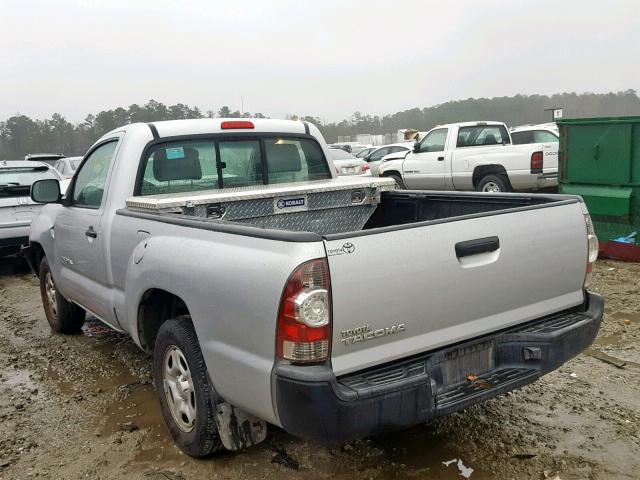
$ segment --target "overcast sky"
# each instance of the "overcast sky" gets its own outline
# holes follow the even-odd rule
[[[344,119],[356,111],[380,115],[418,106],[422,107],[457,99],[571,91],[606,92],[640,88],[640,0],[563,0],[543,1],[465,0],[445,1],[407,0],[395,1],[281,0],[204,0],[182,1],[158,0],[58,0],[54,1],[0,0],[0,120],[18,112],[42,119],[57,111],[76,123],[90,113],[154,99],[169,104],[181,102],[207,110],[226,105],[239,110],[242,95],[245,110],[279,118],[289,113],[314,115],[328,121]]]

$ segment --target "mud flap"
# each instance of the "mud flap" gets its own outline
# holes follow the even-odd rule
[[[215,420],[221,440],[225,448],[232,451],[236,451],[261,443],[267,437],[267,425],[265,421],[248,414],[240,409],[231,405],[226,402],[221,402],[217,404]]]

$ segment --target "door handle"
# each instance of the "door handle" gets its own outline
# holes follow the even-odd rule
[[[480,238],[456,243],[455,246],[456,256],[459,258],[467,256],[490,252],[497,250],[500,246],[499,237],[495,236]]]
[[[86,236],[90,238],[97,238],[97,233],[94,229],[91,225],[85,233]]]
[[[438,159],[436,160],[440,161],[444,161],[445,157],[444,156],[440,156],[436,158]]]

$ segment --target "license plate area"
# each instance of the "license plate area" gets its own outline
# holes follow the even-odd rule
[[[488,341],[462,347],[445,353],[443,360],[440,365],[442,376],[442,387],[446,388],[463,382],[467,382],[470,376],[478,376],[495,368],[495,341]]]
[[[355,174],[356,172],[356,171],[355,167],[345,167],[342,170],[344,175],[345,174]]]

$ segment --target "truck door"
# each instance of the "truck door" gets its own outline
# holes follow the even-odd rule
[[[446,188],[446,163],[445,159],[446,153],[445,149],[448,130],[447,128],[441,128],[430,131],[420,143],[418,151],[412,153],[407,156],[403,164],[403,173],[405,185],[408,189],[425,189],[442,190]]]
[[[55,225],[54,258],[58,272],[58,284],[64,296],[84,307],[107,323],[115,323],[109,302],[107,275],[105,262],[101,261],[104,247],[104,239],[102,233],[102,223],[106,197],[107,181],[118,142],[118,137],[101,143],[90,152],[79,168],[73,183],[67,192],[68,200],[62,212],[57,216]]]

